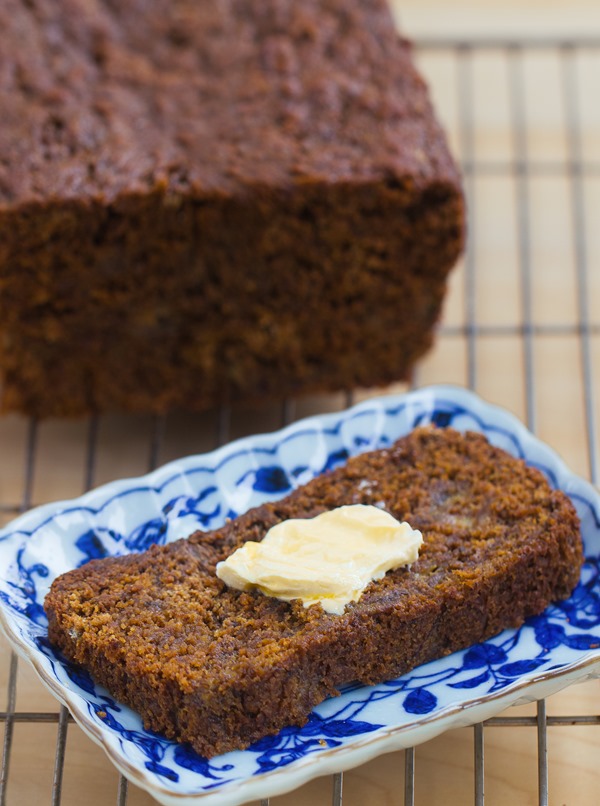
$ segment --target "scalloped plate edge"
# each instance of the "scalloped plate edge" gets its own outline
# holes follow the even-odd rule
[[[384,728],[347,746],[328,749],[277,770],[221,786],[213,792],[177,793],[163,787],[121,756],[108,735],[90,720],[70,692],[49,676],[37,657],[8,620],[0,606],[0,626],[17,653],[31,664],[43,683],[58,700],[71,710],[75,720],[90,738],[102,747],[119,771],[166,806],[182,806],[201,803],[205,806],[236,806],[247,801],[282,794],[300,786],[313,778],[353,768],[381,754],[424,742],[449,729],[480,722],[517,703],[543,698],[575,682],[600,676],[600,655],[591,651],[576,662],[541,675],[527,674],[498,693],[448,706],[432,715],[401,726]],[[448,385],[437,385],[400,395],[382,396],[366,400],[348,409],[305,418],[279,430],[241,438],[206,454],[199,454],[171,462],[145,475],[110,482],[74,499],[61,501],[34,508],[0,530],[0,536],[38,525],[50,515],[56,516],[64,507],[85,506],[106,500],[133,486],[158,487],[173,475],[180,475],[200,460],[206,468],[213,468],[232,453],[286,438],[313,425],[325,428],[348,417],[373,408],[389,409],[408,401],[430,400],[430,409],[438,398],[460,405],[483,420],[490,418],[514,434],[522,444],[531,446],[550,463],[562,487],[568,491],[574,487],[598,505],[600,498],[597,491],[589,482],[570,471],[558,453],[533,435],[515,415],[496,405],[488,403],[471,391]],[[487,423],[490,431],[497,427]]]
[[[69,709],[80,728],[104,750],[115,767],[130,781],[146,791],[165,806],[237,806],[250,801],[286,794],[315,778],[352,769],[381,755],[424,743],[451,729],[469,726],[487,720],[511,706],[545,698],[575,683],[600,676],[600,657],[597,653],[560,669],[516,681],[498,693],[448,706],[430,717],[421,718],[403,726],[382,729],[348,746],[328,749],[310,756],[290,766],[222,786],[213,792],[177,793],[162,787],[146,776],[142,770],[126,762],[108,739],[107,734],[96,725],[70,696],[46,674],[29,648],[12,640],[9,634],[8,639],[20,657],[30,662],[44,685],[58,701]],[[0,609],[0,627],[6,628],[5,616]]]

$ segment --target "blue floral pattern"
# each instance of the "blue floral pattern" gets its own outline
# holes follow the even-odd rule
[[[12,643],[33,662],[40,674],[68,705],[81,726],[101,742],[120,768],[163,803],[176,794],[206,804],[217,802],[239,803],[289,788],[315,775],[362,761],[379,751],[413,744],[450,726],[470,713],[472,722],[524,697],[543,696],[577,678],[600,673],[600,496],[588,483],[570,473],[553,451],[534,438],[515,418],[467,392],[450,387],[432,387],[403,396],[374,399],[341,413],[307,419],[274,434],[242,440],[215,452],[174,462],[143,478],[112,483],[74,501],[35,509],[0,531],[0,558],[4,572],[0,584],[0,620]],[[371,687],[348,684],[338,697],[321,703],[303,727],[291,727],[254,743],[249,749],[209,760],[144,729],[138,715],[115,701],[83,671],[67,662],[48,642],[42,601],[54,576],[95,558],[145,550],[149,545],[174,540],[198,529],[211,529],[252,506],[287,494],[290,490],[360,452],[387,445],[416,426],[427,423],[483,432],[491,441],[542,470],[554,486],[564,489],[573,499],[581,519],[586,558],[579,585],[569,600],[553,605],[518,630],[508,630],[489,641],[418,668],[401,678]]]

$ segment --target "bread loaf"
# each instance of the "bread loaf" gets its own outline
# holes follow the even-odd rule
[[[20,410],[36,416],[79,415],[111,409],[158,413],[173,409],[198,410],[243,399],[258,401],[319,391],[381,385],[407,377],[414,362],[431,344],[450,270],[463,244],[463,198],[458,174],[406,42],[399,38],[384,0],[155,0],[151,3],[5,0],[0,7],[0,109],[0,373],[3,410]]]

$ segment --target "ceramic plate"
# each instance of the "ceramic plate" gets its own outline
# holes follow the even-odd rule
[[[81,727],[103,747],[117,767],[130,779],[165,804],[238,804],[288,791],[317,776],[353,767],[379,754],[423,742],[444,730],[484,720],[511,704],[544,697],[572,682],[600,674],[600,496],[590,484],[572,474],[553,451],[532,436],[513,416],[458,388],[431,387],[408,394],[370,400],[345,411],[300,421],[276,433],[239,440],[219,450],[171,463],[145,477],[114,482],[72,501],[43,506],[24,515],[0,532],[0,616],[9,640],[61,702],[66,704]],[[144,550],[152,543],[172,541],[199,528],[209,529],[263,501],[283,496],[293,488],[358,453],[387,445],[419,425],[428,423],[483,432],[489,440],[544,471],[551,483],[571,496],[581,518],[586,558],[579,585],[569,600],[552,606],[518,630],[506,631],[487,642],[420,667],[405,676],[377,686],[347,685],[339,697],[322,702],[303,728],[289,728],[246,749],[208,760],[143,728],[139,716],[113,699],[85,673],[69,664],[48,643],[43,601],[53,577],[93,558]]]

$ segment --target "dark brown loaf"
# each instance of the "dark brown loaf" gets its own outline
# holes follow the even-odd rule
[[[161,412],[174,407],[201,409],[216,403],[382,384],[406,377],[413,363],[430,345],[450,269],[463,243],[463,200],[458,176],[406,43],[399,39],[384,0],[155,0],[151,3],[4,0],[0,8],[0,110],[0,364],[4,387],[3,406],[40,416],[77,414],[114,408]]]
[[[199,752],[209,756],[243,746],[288,724],[303,724],[312,708],[342,684],[356,679],[369,684],[395,677],[417,665],[489,637],[540,612],[553,600],[567,597],[579,579],[582,554],[578,518],[567,496],[551,489],[542,474],[487,443],[481,435],[420,428],[388,449],[353,458],[343,467],[310,482],[281,501],[257,507],[213,533],[197,533],[184,540],[137,555],[94,561],[55,580],[46,600],[50,639],[70,658],[83,665],[116,696],[140,712],[148,728],[190,743]],[[270,526],[288,517],[311,517],[325,510],[351,503],[377,504],[423,532],[424,544],[418,561],[409,569],[400,569],[371,584],[358,602],[348,605],[343,616],[325,614],[320,605],[305,609],[299,601],[288,604],[260,594],[228,590],[214,573],[215,565],[246,540],[261,540]]]

